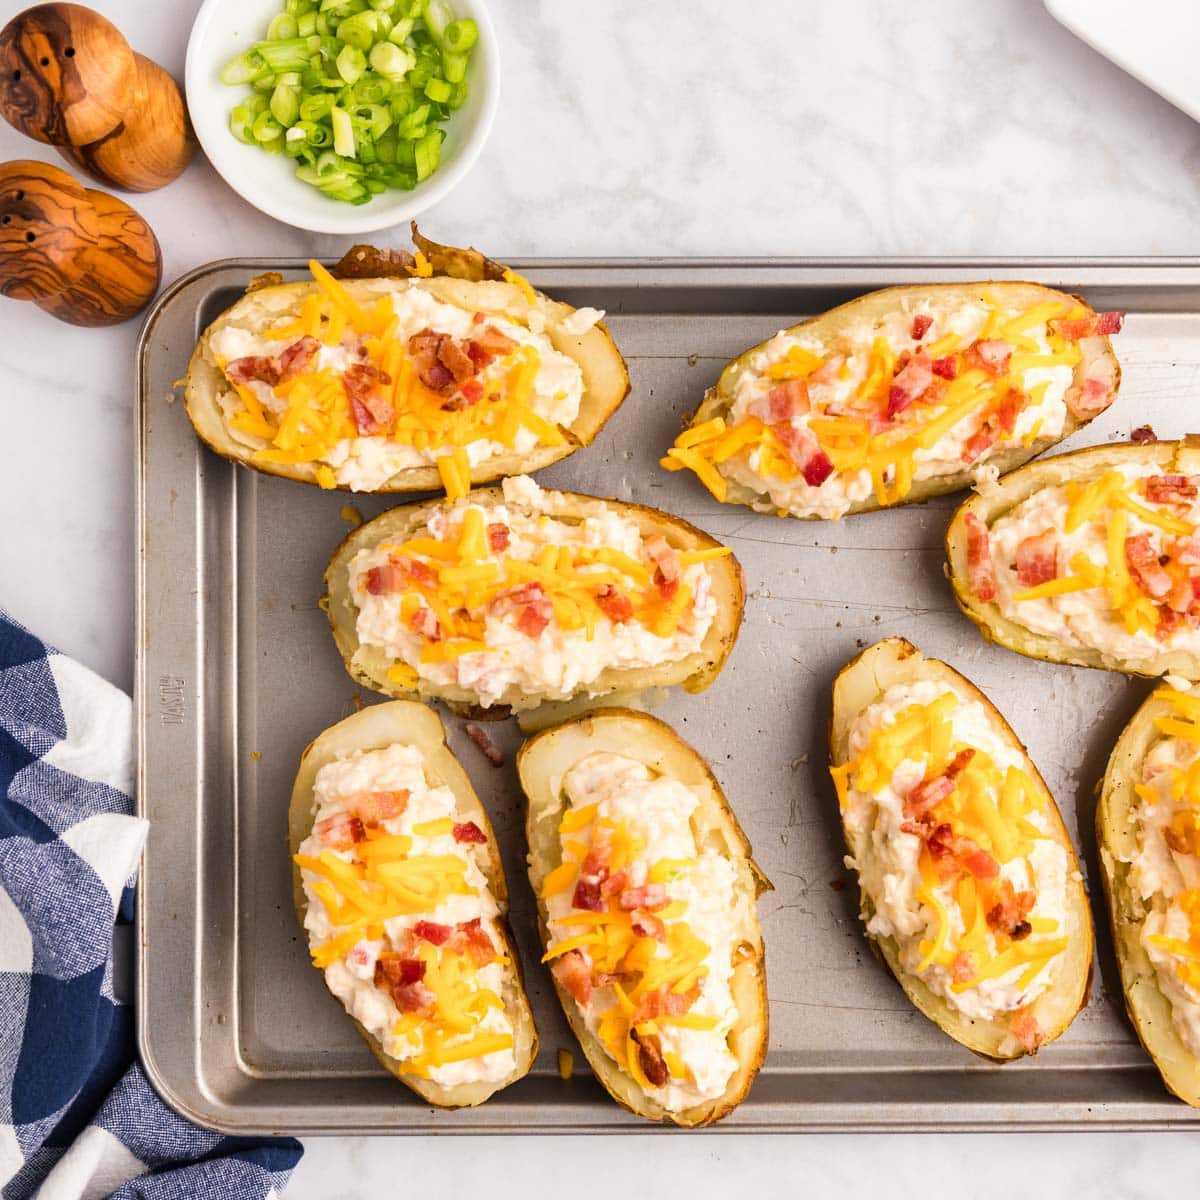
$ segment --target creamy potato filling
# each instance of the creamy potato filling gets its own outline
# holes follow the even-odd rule
[[[471,466],[496,456],[565,443],[561,429],[577,418],[584,389],[579,364],[556,348],[542,329],[505,316],[471,311],[436,299],[415,280],[375,280],[358,300],[317,265],[312,265],[318,288],[308,295],[297,318],[258,331],[230,324],[211,336],[211,350],[233,389],[222,401],[227,424],[256,448],[251,460],[261,465],[313,463],[321,486],[373,491],[400,470],[436,464],[449,493],[466,494]],[[582,309],[569,318],[572,331],[582,335],[604,314]]]
[[[1165,686],[1155,694],[1171,704],[1172,713],[1155,721],[1162,736],[1152,745],[1143,762],[1142,779],[1134,785],[1140,801],[1136,814],[1138,850],[1131,867],[1128,882],[1147,910],[1139,938],[1153,966],[1159,988],[1171,1004],[1173,1028],[1191,1053],[1200,1056],[1200,698]]]
[[[1027,628],[1069,645],[1094,648],[1116,657],[1135,659],[1173,648],[1200,654],[1200,604],[1195,593],[1200,574],[1200,539],[1195,538],[1200,516],[1200,479],[1165,473],[1154,463],[1114,466],[1096,478],[1041,489],[984,530],[978,519],[968,557],[971,587],[983,599],[994,599],[1005,616]]]
[[[850,731],[850,760],[833,771],[846,823],[858,852],[846,864],[857,870],[870,915],[867,928],[874,936],[895,938],[902,966],[963,1015],[986,1020],[1013,1013],[1012,1032],[1028,1049],[1035,1049],[1042,1035],[1026,1008],[1052,985],[1056,964],[1075,932],[1066,902],[1068,854],[1052,835],[1046,791],[1027,770],[1023,756],[999,734],[985,706],[943,682],[926,680],[894,686],[856,717]]]
[[[616,1062],[662,1105],[674,1112],[722,1096],[738,1064],[728,1039],[739,1015],[730,990],[740,928],[746,928],[753,899],[738,894],[736,868],[725,856],[699,849],[691,823],[699,798],[679,780],[656,774],[640,762],[614,753],[589,753],[568,770],[558,785],[567,802],[559,823],[562,863],[545,877],[541,894],[549,913],[550,937],[545,960],[579,1007],[589,1028]]]
[[[498,907],[476,859],[487,839],[477,825],[457,820],[451,789],[429,782],[424,756],[417,747],[395,744],[382,749],[357,752],[324,765],[315,776],[314,828],[297,855],[307,900],[306,925],[314,964],[323,970],[327,985],[348,1011],[409,1072],[446,1086],[506,1078],[515,1068],[513,1028],[502,999],[506,973],[512,969],[497,923]]]
[[[873,495],[880,505],[897,504],[921,481],[983,466],[1000,451],[1062,435],[1069,413],[1092,414],[1108,404],[1116,379],[1101,376],[1075,384],[1084,333],[1120,327],[1117,313],[1098,318],[1083,306],[1051,301],[1020,310],[983,290],[972,303],[945,304],[926,298],[903,301],[897,309],[876,320],[862,320],[841,332],[835,340],[784,330],[753,353],[734,381],[731,412],[685,431],[661,464],[668,469],[692,468],[720,500],[727,499],[729,482],[767,498],[759,504],[798,516],[838,517]]]
[[[700,648],[716,613],[707,561],[729,554],[728,548],[684,552],[673,549],[661,535],[645,539],[636,524],[614,507],[598,501],[581,521],[566,518],[557,493],[544,491],[527,477],[510,477],[502,483],[505,503],[486,507],[464,501],[433,513],[424,529],[404,543],[361,550],[350,562],[349,575],[360,644],[380,649],[395,662],[388,678],[410,687],[422,680],[466,690],[485,708],[501,702],[519,709],[585,692],[606,669],[628,669],[678,661]]]

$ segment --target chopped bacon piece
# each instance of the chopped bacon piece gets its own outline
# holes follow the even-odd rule
[[[779,383],[763,395],[756,398],[748,405],[747,412],[769,425],[791,422],[794,418],[810,411],[810,404],[806,381],[792,378]]]
[[[591,1001],[593,988],[591,970],[589,965],[581,950],[574,949],[564,954],[554,961],[551,967],[551,972],[556,980],[581,1007],[586,1007]]]
[[[1034,587],[1057,578],[1059,572],[1057,536],[1053,528],[1048,528],[1039,534],[1027,537],[1018,544],[1016,555],[1017,580],[1025,587]]]
[[[604,911],[605,907],[603,898],[601,894],[601,879],[596,876],[581,876],[577,882],[572,898],[572,903],[574,907],[585,911],[598,912]]]
[[[1013,351],[1011,344],[1001,339],[985,339],[970,346],[964,354],[964,360],[968,366],[980,368],[994,377],[998,377],[1006,373]]]
[[[499,554],[508,549],[510,542],[510,531],[508,526],[501,522],[497,522],[487,525],[487,532],[489,547],[493,553]]]
[[[423,605],[414,612],[410,620],[411,627],[419,634],[429,641],[434,642],[440,641],[442,636],[441,628],[437,617],[431,608]]]
[[[931,370],[934,375],[946,380],[954,380],[957,376],[958,370],[956,357],[949,355],[934,360],[931,364]]]
[[[1200,532],[1191,535],[1188,539],[1177,542],[1173,551],[1176,561],[1185,566],[1200,566]]]
[[[456,338],[444,337],[438,348],[438,360],[452,375],[455,383],[461,385],[475,374],[476,366],[467,350]]]
[[[815,370],[809,375],[807,381],[809,385],[816,384],[821,385],[830,383],[834,381],[845,362],[845,355],[833,355],[827,359]]]
[[[448,411],[460,411],[477,403],[483,398],[485,391],[483,383],[476,378],[472,377],[464,382],[441,407]]]
[[[391,955],[384,955],[377,961],[376,972],[377,982],[385,982],[390,985],[409,984],[416,983],[423,979],[426,972],[426,963],[421,959]]]
[[[453,828],[453,838],[456,843],[463,844],[486,844],[487,838],[485,834],[475,822],[469,821],[455,824]]]
[[[431,1012],[436,1002],[436,996],[422,981],[410,984],[403,984],[395,986],[392,990],[392,995],[398,1009],[404,1013]]]
[[[971,956],[963,951],[956,955],[951,965],[951,974],[954,982],[965,983],[974,977],[976,970]]]
[[[1043,1036],[1038,1026],[1036,1019],[1028,1010],[1022,1009],[1015,1014],[1010,1024],[1011,1032],[1021,1045],[1030,1053],[1035,1053],[1042,1043]]]
[[[652,883],[636,887],[628,887],[620,892],[618,903],[621,909],[628,911],[639,909],[654,911],[670,903],[665,885]]]
[[[656,534],[645,542],[644,548],[647,555],[657,568],[655,582],[661,592],[668,598],[675,592],[681,573],[681,567],[678,553],[661,534]]]
[[[1153,443],[1157,441],[1156,433],[1150,425],[1144,425],[1134,429],[1131,433],[1131,441],[1136,444],[1146,444]]]
[[[481,918],[475,918],[469,921],[457,924],[453,938],[450,944],[451,949],[464,954],[471,958],[476,967],[482,967],[493,961],[497,956],[495,947],[488,932],[483,928]]]
[[[504,764],[504,754],[495,744],[486,730],[479,724],[472,722],[465,725],[465,730],[468,735],[492,765],[498,767]]]
[[[993,930],[1005,932],[1016,940],[1022,940],[1015,932],[1024,924],[1036,901],[1036,894],[1032,891],[1017,892],[1009,880],[1001,879],[995,888],[992,897],[992,903],[986,914],[987,925]]]
[[[1074,386],[1068,389],[1064,398],[1068,409],[1076,416],[1091,416],[1103,411],[1108,405],[1111,399],[1113,384],[1109,378],[1088,377],[1082,387]]]
[[[531,638],[537,638],[549,623],[553,615],[553,606],[540,584],[536,583],[521,584],[502,594],[492,603],[515,610],[517,630]]]
[[[677,994],[669,986],[665,985],[645,994],[640,1001],[632,1019],[635,1025],[647,1020],[653,1020],[666,1015],[678,1015],[688,1011],[699,997],[700,991],[699,985],[694,985],[687,993]]]
[[[438,393],[445,393],[454,383],[454,376],[441,362],[435,362],[419,373],[419,378],[423,384],[431,390]]]
[[[818,487],[833,473],[834,468],[832,462],[824,450],[819,450],[808,460],[803,469],[803,474],[805,481],[809,486]]]
[[[471,344],[493,357],[499,357],[510,353],[516,348],[518,343],[493,325],[488,324],[473,334]]]
[[[358,434],[368,436],[385,432],[395,418],[395,411],[389,399],[377,390],[378,385],[390,384],[390,375],[369,363],[356,363],[347,368],[342,377],[342,385],[351,407],[352,415]]]
[[[985,421],[980,427],[965,443],[961,457],[963,462],[969,464],[974,462],[989,450],[995,443],[998,437],[998,431]]]
[[[449,925],[421,920],[413,926],[414,935],[418,938],[439,946],[447,942],[454,932],[453,927]]]
[[[918,783],[909,793],[904,802],[904,810],[907,816],[920,818],[953,792],[956,779],[969,764],[976,753],[973,749],[965,748],[958,752],[942,773],[935,777]]]
[[[624,868],[608,875],[601,881],[601,895],[606,900],[621,893],[625,890],[629,880],[629,874]]]
[[[320,350],[320,342],[314,337],[305,335],[285,348],[279,355],[280,380],[292,378],[302,373]]]
[[[666,927],[664,922],[657,917],[647,912],[637,910],[632,917],[631,924],[633,931],[640,937],[649,937],[659,941],[666,941]]]
[[[986,525],[974,513],[967,513],[964,518],[967,534],[968,583],[972,592],[979,600],[986,602],[994,600],[996,595],[996,581],[990,546],[990,536]]]
[[[1185,614],[1189,612],[1195,602],[1195,581],[1191,578],[1186,576],[1173,579],[1171,590],[1167,597],[1167,605],[1174,613]]]
[[[414,586],[436,587],[437,577],[427,564],[404,555],[398,555],[382,566],[369,568],[365,575],[366,590],[372,595],[393,594],[412,590]]]
[[[908,361],[891,382],[888,393],[887,416],[893,418],[922,396],[933,380],[932,364],[927,354],[919,350]]]
[[[316,823],[314,830],[322,841],[333,849],[344,850],[364,840],[366,835],[363,823],[359,816],[343,812],[323,819]]]
[[[281,381],[281,368],[279,360],[273,356],[246,356],[226,363],[225,372],[232,382],[239,384],[247,384],[253,381],[263,382],[272,388]]]
[[[1155,599],[1162,599],[1170,592],[1172,585],[1171,577],[1163,568],[1151,544],[1149,535],[1144,533],[1128,537],[1125,541],[1125,557],[1128,568],[1135,581],[1143,592]]]
[[[1107,312],[1076,319],[1062,319],[1054,320],[1049,323],[1050,329],[1066,340],[1072,341],[1091,336],[1116,334],[1121,331],[1125,312]]]
[[[931,856],[940,867],[964,870],[979,880],[987,882],[999,876],[999,865],[995,858],[981,848],[970,838],[954,834],[950,825],[943,822],[931,833],[926,843]]]
[[[1195,479],[1184,475],[1160,475],[1147,477],[1143,482],[1144,493],[1149,501],[1162,504],[1185,503],[1195,499],[1199,493]]]
[[[375,984],[389,990],[397,1007],[401,1012],[412,1013],[432,1010],[436,997],[421,981],[425,975],[426,963],[421,959],[388,957],[380,959],[376,965]]]
[[[354,804],[364,821],[369,825],[375,825],[402,815],[406,808],[410,793],[407,789],[399,789],[356,794],[353,799]]]
[[[924,337],[932,325],[932,317],[926,314],[918,314],[913,317],[910,333],[911,337],[914,341],[921,341]]]
[[[635,1029],[631,1035],[638,1046],[638,1059],[640,1067],[647,1081],[654,1087],[664,1087],[669,1081],[670,1075],[657,1036],[640,1034]]]
[[[618,624],[629,620],[633,617],[634,608],[631,600],[613,584],[604,584],[594,593],[596,602],[604,614],[612,621]]]

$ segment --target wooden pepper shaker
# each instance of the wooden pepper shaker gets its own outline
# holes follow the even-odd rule
[[[0,294],[32,302],[61,320],[77,325],[96,326],[116,324],[136,314],[153,297],[161,278],[161,254],[155,235],[141,216],[124,202],[104,192],[85,188],[61,168],[37,161],[19,160],[0,164]]]
[[[131,191],[151,191],[173,180],[187,165],[196,149],[180,89],[168,73],[152,61],[134,52],[116,27],[93,9],[70,3],[48,3],[25,9],[0,30],[0,112],[13,127],[40,141],[56,146],[63,156],[106,183]]]

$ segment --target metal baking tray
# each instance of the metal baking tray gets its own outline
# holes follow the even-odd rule
[[[730,261],[532,262],[517,265],[540,287],[575,304],[601,307],[630,367],[634,391],[593,446],[539,475],[541,483],[665,507],[730,543],[745,568],[749,596],[741,638],[721,678],[703,695],[672,694],[654,709],[709,758],[776,888],[759,906],[767,945],[771,1031],[767,1063],[747,1100],[718,1128],[729,1131],[1196,1127],[1200,1114],[1168,1096],[1124,1018],[1111,946],[1099,905],[1092,795],[1113,741],[1151,685],[1111,674],[1036,663],[985,643],[955,608],[943,571],[942,536],[954,498],[829,523],[786,521],[716,504],[688,473],[666,474],[655,462],[727,359],[782,327],[873,288],[907,282],[1031,277],[1130,313],[1118,347],[1125,375],[1118,403],[1069,445],[1123,438],[1148,421],[1164,436],[1185,433],[1200,379],[1200,261]],[[137,988],[139,1045],[148,1076],[170,1105],[200,1124],[232,1133],[598,1132],[654,1129],[620,1109],[596,1085],[577,1049],[575,1077],[559,1079],[555,1051],[575,1047],[538,958],[512,755],[520,736],[512,722],[493,728],[508,754],[504,768],[492,768],[451,717],[448,733],[490,812],[501,843],[542,1049],[532,1075],[473,1111],[434,1111],[380,1070],[311,967],[291,905],[284,816],[299,752],[312,737],[364,701],[345,673],[317,604],[322,568],[349,526],[339,510],[349,501],[369,518],[397,500],[330,493],[231,466],[198,444],[174,388],[199,333],[262,270],[298,275],[301,262],[236,260],[199,268],[166,291],[147,321],[139,348],[137,704],[139,808],[152,823],[142,870]],[[963,671],[992,697],[1031,749],[1081,849],[1097,915],[1098,956],[1091,1001],[1068,1032],[1033,1061],[997,1068],[969,1055],[918,1014],[865,948],[845,870],[825,754],[830,684],[837,669],[863,645],[899,633]]]

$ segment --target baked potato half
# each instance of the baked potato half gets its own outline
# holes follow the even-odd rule
[[[1119,331],[1123,313],[1096,314],[1083,300],[1035,283],[993,282],[892,287],[868,294],[785,330],[729,362],[661,464],[668,470],[690,468],[719,500],[782,516],[818,519],[916,501],[965,488],[983,471],[1009,472],[1077,430],[1112,404],[1121,374],[1107,334]]]
[[[1192,545],[1200,519],[1200,448],[1190,440],[1097,446],[1035,462],[984,488],[958,508],[945,534],[948,571],[958,605],[988,640],[1035,659],[1150,676],[1171,674],[1200,679],[1200,609],[1192,586],[1200,579],[1200,542]]]
[[[913,644],[891,637],[864,650],[837,675],[833,691],[830,758],[851,865],[859,872],[862,916],[871,945],[915,1006],[945,1033],[975,1053],[999,1063],[1034,1052],[1063,1033],[1088,999],[1094,935],[1087,900],[1071,842],[1052,797],[1016,735],[982,692],[945,663],[925,658]]]
[[[563,1010],[598,1080],[619,1104],[641,1117],[691,1127],[717,1122],[745,1098],[766,1053],[768,1029],[765,953],[754,901],[771,886],[751,858],[751,848],[707,762],[665,723],[639,711],[607,709],[578,717],[528,739],[517,756],[518,774],[528,802],[526,821],[530,883],[538,899],[540,933]]]
[[[1200,949],[1200,908],[1200,863],[1196,813],[1200,805],[1200,742],[1200,687],[1183,693],[1162,685],[1140,706],[1116,743],[1101,784],[1096,823],[1101,871],[1125,1002],[1134,1030],[1171,1092],[1192,1106],[1200,1106],[1200,972],[1195,968]]]
[[[392,509],[353,531],[335,552],[325,573],[325,606],[337,647],[351,676],[361,685],[392,696],[443,700],[456,712],[495,717],[576,696],[637,692],[674,683],[697,692],[715,680],[735,642],[744,605],[741,568],[726,547],[680,519],[651,508],[572,493],[543,490],[526,477],[514,477],[498,489],[480,490],[457,502],[435,501]]]
[[[382,1066],[429,1103],[445,1109],[477,1105],[528,1073],[537,1051],[537,1033],[523,985],[520,962],[506,919],[507,886],[492,827],[465,771],[445,743],[444,730],[435,712],[420,703],[396,701],[366,708],[324,731],[303,752],[289,807],[288,824],[296,913],[309,939],[313,961]]]
[[[261,471],[325,487],[392,493],[466,490],[471,484],[540,469],[590,443],[630,389],[625,363],[595,310],[578,310],[535,291],[524,279],[472,249],[440,246],[413,229],[417,255],[356,247],[330,273],[312,263],[313,280],[298,282],[262,281],[205,329],[192,355],[186,378],[185,407],[199,437],[220,455]]]

